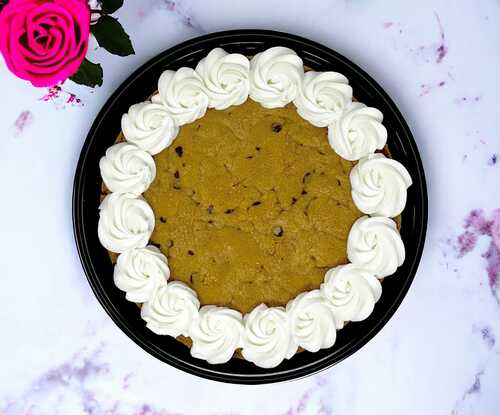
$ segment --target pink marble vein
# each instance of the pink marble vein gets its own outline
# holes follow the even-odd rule
[[[312,407],[312,401],[315,396],[322,390],[327,387],[328,383],[328,379],[322,375],[317,375],[315,379],[314,385],[304,391],[300,396],[296,404],[293,405],[286,411],[284,415],[297,415],[302,414],[311,413]],[[320,399],[319,404],[318,414],[323,414],[327,415],[331,414],[331,409],[326,402]]]
[[[183,25],[200,33],[204,33],[205,31],[201,26],[188,12],[182,1],[164,0],[160,0],[160,8],[165,9],[173,13],[180,20]]]
[[[486,237],[490,239],[489,245],[486,251],[482,253],[482,257],[486,260],[486,270],[488,277],[488,283],[492,294],[500,306],[500,209],[494,210],[490,216],[486,216],[483,210],[479,209],[474,209],[465,218],[463,227],[464,231],[457,237],[455,249],[459,258],[463,257],[474,250],[476,246],[478,238],[482,237]]]
[[[89,355],[84,356],[79,353],[74,354],[71,359],[64,363],[45,372],[29,386],[22,396],[10,403],[5,407],[0,409],[0,414],[5,415],[12,415],[24,413],[40,413],[40,400],[60,396],[65,390],[68,395],[77,395],[73,398],[80,401],[80,405],[84,408],[89,408],[93,404],[92,391],[85,387],[85,383],[87,379],[98,376],[109,371],[109,369],[106,364],[96,363],[97,357],[101,351],[102,345]]]
[[[482,369],[474,375],[474,379],[471,385],[467,387],[462,396],[456,403],[451,413],[453,415],[457,415],[460,413],[464,403],[471,395],[479,394],[481,391],[481,379],[484,374],[484,369]]]
[[[496,339],[490,326],[482,326],[474,325],[472,329],[473,333],[479,333],[483,341],[488,348],[488,349],[492,349],[495,345],[496,341]]]
[[[445,35],[443,25],[440,18],[436,11],[435,13],[434,13],[438,23],[440,34],[440,43],[439,43],[437,48],[436,49],[436,63],[440,64],[443,59],[444,59],[448,52],[448,47],[446,46],[445,39]]]
[[[182,415],[181,413],[161,408],[142,402],[134,396],[130,397],[122,391],[127,387],[134,374],[130,373],[121,379],[104,360],[103,352],[105,344],[101,344],[93,350],[81,350],[73,355],[70,359],[48,370],[33,381],[20,395],[13,398],[4,406],[0,408],[0,415],[40,415],[62,413],[59,408],[70,408],[71,412],[63,412],[68,414],[73,413],[117,415]],[[106,391],[102,386],[106,384]]]
[[[403,40],[403,41],[397,41],[403,48],[407,50],[419,61],[425,63],[429,63],[440,64],[448,54],[449,50],[443,24],[438,13],[434,11],[434,16],[437,22],[439,34],[439,40],[428,44],[422,44],[408,47],[408,41]],[[403,35],[403,30],[400,23],[389,21],[382,23],[384,30],[392,29],[389,31],[394,31],[393,29],[398,29],[399,35]]]
[[[21,112],[19,116],[17,118],[14,124],[15,132],[15,136],[19,136],[25,129],[27,127],[33,122],[33,115],[30,111],[26,110],[26,111]]]
[[[424,96],[429,94],[432,91],[436,89],[442,88],[446,83],[447,82],[443,80],[436,83],[429,83],[421,84],[420,87],[420,96]]]

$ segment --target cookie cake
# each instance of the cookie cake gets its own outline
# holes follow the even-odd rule
[[[262,368],[272,368],[303,350],[313,352],[334,346],[337,332],[347,323],[364,320],[370,315],[382,293],[382,280],[395,272],[405,259],[405,248],[398,231],[399,217],[405,206],[407,189],[413,181],[404,166],[391,158],[386,145],[388,134],[380,111],[355,100],[347,78],[340,73],[307,71],[297,53],[284,47],[272,47],[252,57],[228,53],[217,47],[193,68],[164,71],[150,100],[133,105],[122,118],[122,133],[99,162],[106,195],[101,202],[97,235],[115,263],[114,282],[130,302],[135,302],[147,327],[159,336],[173,336],[190,348],[192,356],[217,365],[241,357]]]

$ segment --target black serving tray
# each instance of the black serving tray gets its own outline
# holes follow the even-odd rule
[[[315,42],[290,34],[264,30],[235,30],[206,35],[182,43],[161,53],[138,69],[114,92],[97,116],[84,143],[76,170],[73,194],[73,220],[76,243],[83,267],[91,287],[102,306],[124,333],[145,350],[163,362],[192,374],[218,381],[246,384],[261,384],[301,378],[332,366],[357,351],[381,330],[400,305],[414,278],[424,245],[427,222],[427,195],[425,177],[417,147],[410,130],[397,107],[388,95],[369,75],[348,59],[334,51]],[[120,118],[131,105],[146,100],[157,88],[158,78],[165,69],[175,70],[183,66],[193,67],[215,47],[221,47],[230,52],[236,52],[250,56],[273,46],[285,46],[294,50],[303,60],[306,66],[318,71],[335,70],[347,76],[353,88],[356,99],[383,112],[385,125],[389,133],[388,144],[391,155],[407,167],[414,184],[409,188],[407,205],[402,215],[401,235],[406,248],[406,260],[396,273],[383,281],[383,294],[370,317],[363,322],[351,323],[338,332],[336,344],[331,348],[314,353],[302,352],[273,369],[262,369],[247,361],[236,359],[221,365],[212,365],[191,356],[187,347],[169,336],[158,336],[146,328],[136,305],[126,300],[124,294],[113,283],[113,266],[105,248],[99,242],[97,232],[101,180],[98,163],[107,148],[113,144],[120,131]]]

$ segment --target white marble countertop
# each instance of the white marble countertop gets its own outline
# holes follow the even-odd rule
[[[100,50],[91,54],[104,65],[104,86],[93,91],[67,82],[57,96],[47,97],[47,89],[37,89],[9,74],[0,59],[0,83],[3,94],[0,116],[0,183],[5,192],[0,210],[2,226],[0,241],[1,281],[0,308],[0,411],[1,415],[116,414],[124,415],[219,414],[388,414],[467,414],[495,415],[500,409],[500,299],[500,209],[500,161],[500,122],[498,98],[500,94],[500,2],[493,0],[423,0],[416,2],[393,0],[255,0],[247,1],[223,0],[127,0],[117,15],[133,40],[137,54],[123,59]],[[134,344],[114,325],[94,298],[80,264],[73,239],[71,213],[71,192],[75,166],[90,123],[109,95],[134,69],[166,48],[200,34],[234,28],[269,28],[302,35],[338,50],[369,72],[389,93],[402,110],[413,131],[424,162],[428,180],[430,212],[427,243],[417,277],[401,307],[382,331],[355,355],[319,375],[288,383],[255,387],[219,384],[194,377],[159,362]]]

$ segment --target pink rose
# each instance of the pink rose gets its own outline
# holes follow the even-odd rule
[[[90,11],[86,0],[10,0],[0,12],[0,50],[10,71],[20,78],[31,81],[33,85],[38,87],[51,86],[63,81],[76,72],[84,59],[87,52],[90,22]]]

